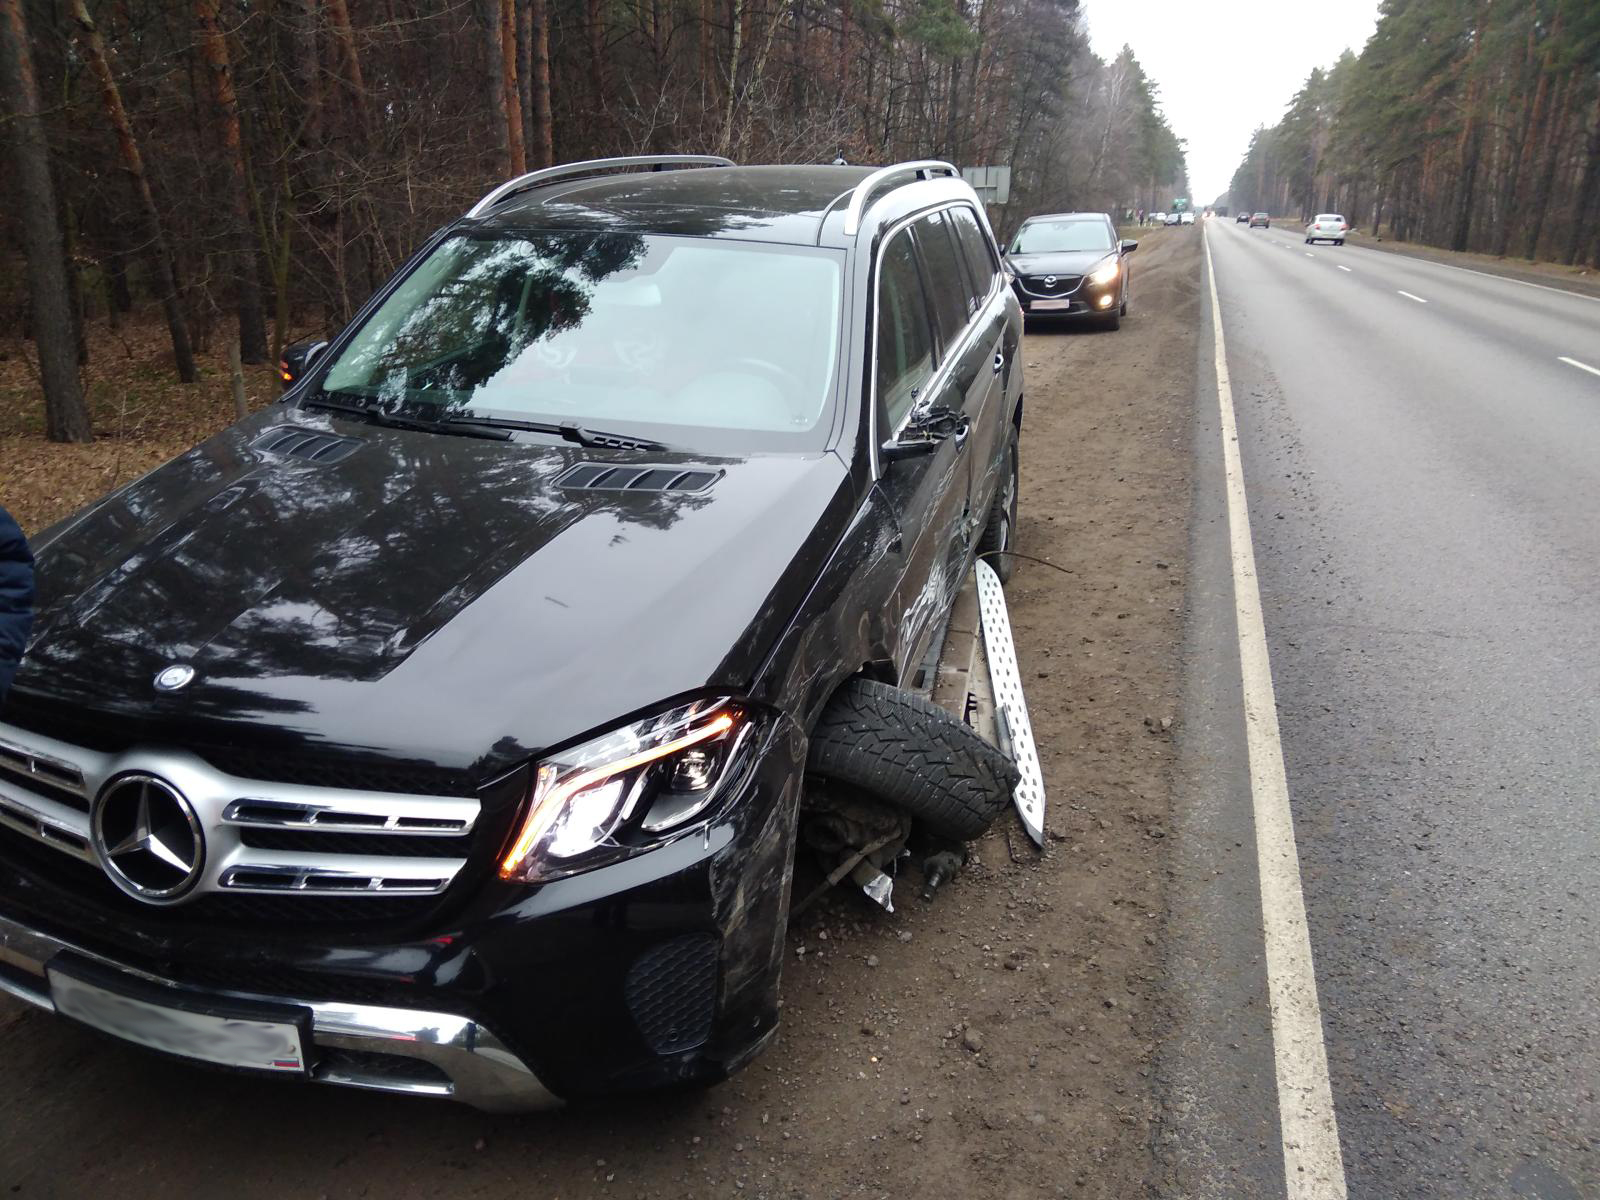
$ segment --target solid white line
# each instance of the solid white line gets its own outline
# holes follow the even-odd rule
[[[1347,1191],[1332,1096],[1271,671],[1260,598],[1214,268],[1208,239],[1205,246],[1215,345],[1215,365],[1223,447],[1237,629],[1258,862],[1284,1168],[1288,1200],[1346,1200]]]
[[[1336,264],[1338,269],[1345,272],[1349,273],[1351,272],[1351,268],[1341,265]]]
[[[1588,372],[1600,377],[1600,369],[1586,364],[1566,356],[1558,356],[1558,360],[1569,365]]]
[[[1425,304],[1429,302],[1423,298],[1403,290],[1397,290],[1399,294],[1419,303]]]

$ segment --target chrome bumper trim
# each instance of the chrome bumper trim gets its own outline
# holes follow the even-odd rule
[[[443,1077],[408,1079],[380,1071],[364,1072],[358,1064],[314,1065],[311,1078],[316,1082],[394,1093],[449,1097],[485,1111],[514,1112],[555,1108],[563,1104],[512,1051],[486,1027],[470,1019],[451,1014],[381,1006],[302,1001],[292,997],[200,989],[206,994],[295,1005],[311,1010],[313,1043],[318,1048],[377,1054],[425,1063]],[[0,915],[0,991],[47,1011],[55,1012],[45,973],[46,964],[58,954],[66,951],[134,978],[175,988],[180,985],[88,951]]]

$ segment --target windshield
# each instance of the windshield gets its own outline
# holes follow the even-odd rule
[[[401,283],[328,367],[321,383],[323,393],[399,405],[433,419],[458,413],[556,423],[629,433],[712,451],[822,448],[839,341],[842,271],[838,251],[622,233],[531,234],[454,238],[445,241]]]
[[[1110,228],[1104,219],[1095,218],[1071,220],[1029,222],[1020,229],[1013,242],[1010,252],[1016,254],[1109,250],[1113,248]]]
[[[1343,223],[1344,219],[1342,215],[1336,214],[1318,214],[1315,219],[1315,223]]]

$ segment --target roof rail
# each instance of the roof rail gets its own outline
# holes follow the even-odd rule
[[[652,155],[619,157],[582,161],[546,168],[525,174],[499,185],[479,200],[466,215],[473,218],[483,216],[502,200],[516,193],[557,180],[623,169],[640,170],[672,166],[697,167],[732,167],[737,164],[725,157],[710,155]]]
[[[938,160],[915,160],[892,165],[873,172],[858,184],[851,195],[849,205],[846,211],[843,232],[846,237],[855,237],[859,232],[864,213],[873,193],[889,180],[903,174],[913,175],[913,180],[925,180],[939,174],[961,179],[960,171],[951,164]]]

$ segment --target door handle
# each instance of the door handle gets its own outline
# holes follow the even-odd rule
[[[994,357],[993,362],[993,370],[997,373],[1003,370],[1005,363],[1005,359],[1002,353],[997,352]]]

